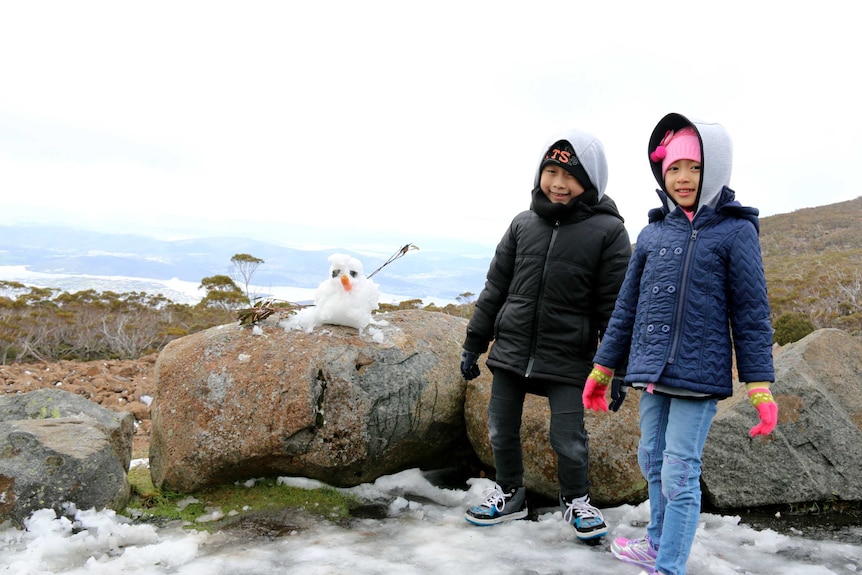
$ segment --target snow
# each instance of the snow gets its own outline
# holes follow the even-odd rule
[[[379,519],[354,519],[349,526],[321,520],[313,526],[273,540],[230,541],[224,534],[135,523],[110,511],[77,511],[73,520],[57,518],[51,510],[35,511],[27,521],[27,530],[0,526],[0,573],[20,575],[76,574],[178,574],[182,575],[285,574],[322,575],[348,573],[352,575],[555,574],[584,572],[593,575],[636,575],[639,569],[616,561],[607,548],[612,536],[639,537],[648,518],[648,503],[620,506],[603,510],[612,532],[601,546],[591,547],[576,541],[573,530],[563,522],[558,508],[541,508],[536,521],[527,520],[480,528],[463,520],[463,509],[480,501],[484,490],[492,485],[488,479],[472,478],[461,489],[435,486],[421,470],[412,469],[351,488],[339,489],[364,501],[385,506],[386,516]],[[689,575],[838,575],[862,573],[862,548],[854,544],[807,538],[802,530],[791,536],[741,525],[739,517],[703,513],[688,566]],[[310,489],[323,485],[312,479],[283,477],[280,483]],[[205,520],[217,516],[222,510],[208,510]]]
[[[372,322],[372,311],[378,309],[379,297],[379,288],[373,280],[365,277],[361,261],[346,254],[335,253],[329,256],[330,265],[328,278],[321,282],[315,292],[314,305],[301,309],[280,324],[288,331],[295,329],[310,333],[316,327],[327,324],[354,327],[362,334],[364,329]]]

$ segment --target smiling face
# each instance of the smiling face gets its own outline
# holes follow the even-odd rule
[[[676,161],[669,166],[665,175],[665,187],[669,195],[679,206],[688,211],[694,211],[701,175],[701,163],[693,160],[681,159]]]
[[[548,164],[542,170],[540,178],[540,188],[545,196],[553,203],[567,203],[576,197],[584,193],[585,189],[571,173],[561,166],[553,164]]]

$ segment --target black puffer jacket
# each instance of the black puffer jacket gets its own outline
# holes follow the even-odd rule
[[[596,187],[567,204],[552,204],[536,185],[530,210],[517,215],[496,249],[483,290],[477,299],[475,311],[468,325],[464,348],[477,353],[484,353],[493,339],[494,343],[487,361],[489,368],[510,370],[521,375],[584,386],[599,339],[609,319],[631,254],[631,244],[616,205],[604,193],[607,177],[604,153],[598,140],[579,131],[552,140],[568,139]]]

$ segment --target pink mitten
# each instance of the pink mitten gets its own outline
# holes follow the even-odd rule
[[[746,383],[750,403],[757,409],[760,420],[760,423],[755,426],[750,430],[749,434],[752,438],[759,435],[767,435],[773,431],[777,423],[778,407],[768,387],[769,384],[765,382]]]
[[[587,378],[582,398],[584,407],[590,410],[608,412],[608,405],[606,399],[606,394],[613,377],[614,370],[595,364],[593,369]]]

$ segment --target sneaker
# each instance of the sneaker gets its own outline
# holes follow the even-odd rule
[[[564,497],[560,496],[560,503],[563,509],[563,517],[565,521],[573,526],[579,539],[583,541],[594,542],[607,534],[608,529],[600,510],[590,504],[589,495],[569,501]]]
[[[506,521],[524,519],[528,514],[528,508],[526,500],[526,490],[523,486],[514,488],[504,491],[500,486],[495,484],[493,488],[486,491],[484,501],[480,504],[465,511],[465,519],[473,524],[482,526],[498,524]]]
[[[656,557],[657,553],[653,547],[648,536],[638,539],[616,538],[611,545],[611,551],[614,556],[621,561],[639,566],[651,573],[655,568]]]

